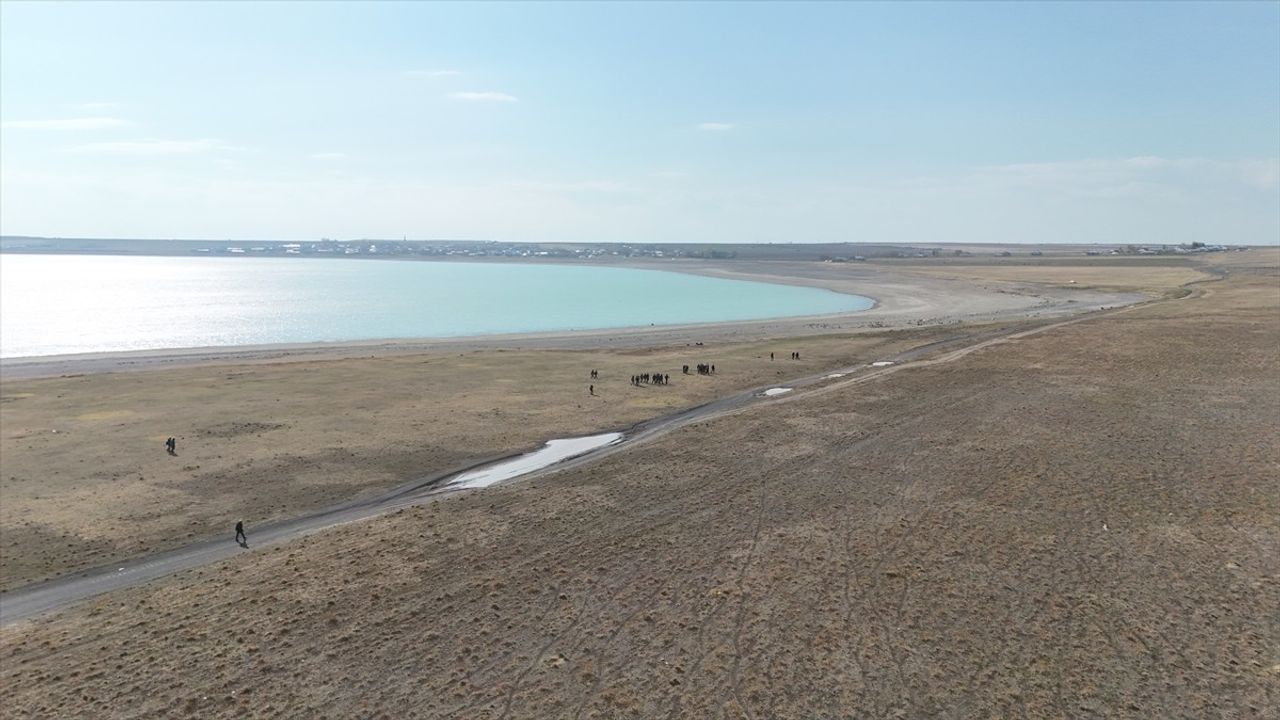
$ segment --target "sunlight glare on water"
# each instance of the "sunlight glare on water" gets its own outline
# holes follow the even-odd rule
[[[757,319],[859,311],[873,305],[868,298],[819,289],[615,267],[288,258],[220,258],[18,255],[0,255],[0,356],[11,357],[128,350],[456,336],[593,329]]]

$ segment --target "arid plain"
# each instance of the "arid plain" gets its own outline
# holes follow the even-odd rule
[[[441,499],[421,508],[338,527],[0,630],[0,682],[8,715],[83,717],[1275,717],[1280,703],[1280,252],[1252,251],[1177,263],[1070,265],[1073,284],[1148,292],[1158,302],[1094,314],[966,351],[963,336],[1047,322],[1028,318],[762,340],[642,348],[489,350],[225,364],[6,382],[3,394],[3,582],[5,587],[218,532],[231,517],[288,514],[403,481],[417,473],[527,448],[544,439],[623,426],[731,392],[877,359],[942,339],[958,341],[870,380],[837,381],[674,431],[585,467]],[[919,264],[892,270],[978,283],[1063,284],[1063,267],[1051,263]],[[678,380],[669,388],[631,388],[628,375],[712,357],[723,372]],[[179,435],[178,458],[163,453],[164,436]],[[602,373],[595,398],[585,392],[592,367]]]

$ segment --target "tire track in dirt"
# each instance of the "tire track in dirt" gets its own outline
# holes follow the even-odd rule
[[[505,694],[503,708],[498,720],[505,720],[510,714],[514,698],[525,678],[542,662],[548,651],[575,630],[580,624],[586,608],[592,601],[592,596],[586,596],[573,614],[573,620],[562,630],[552,635],[539,649],[512,682]],[[484,702],[485,698],[482,693],[475,702],[462,708],[461,711],[471,710],[478,704]],[[490,687],[497,687],[501,682],[496,682]]]
[[[601,649],[606,649],[611,645],[634,618],[650,606],[654,599],[660,594],[665,587],[658,585],[653,591],[644,597],[643,602],[639,603],[636,608],[626,615],[611,631]],[[582,699],[572,715],[573,720],[578,720],[589,705],[597,696],[607,674],[607,668],[601,668],[591,686]],[[675,587],[677,592],[691,583],[693,579],[689,578]]]
[[[742,632],[750,596],[745,584],[745,579],[756,556],[768,503],[768,489],[767,474],[761,474],[762,481],[760,486],[758,506],[750,546],[737,580],[738,608],[735,620],[732,643],[734,655],[730,671],[730,694],[749,720],[755,720],[755,716],[750,707],[741,697],[741,664],[743,659],[742,644]],[[722,702],[722,716],[726,710]]]

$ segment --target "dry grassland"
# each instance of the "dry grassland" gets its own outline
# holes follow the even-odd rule
[[[1162,256],[1143,257],[1021,258],[948,259],[882,261],[891,267],[938,277],[976,281],[1031,282],[1053,287],[1094,288],[1121,291],[1134,291],[1158,294],[1180,286],[1210,277],[1200,269],[1204,264],[1194,259]],[[1232,254],[1224,253],[1213,258],[1224,257]]]
[[[253,524],[303,513],[476,462],[533,448],[545,440],[623,427],[752,386],[878,358],[961,330],[931,330],[870,336],[811,338],[743,345],[684,346],[625,351],[493,351],[184,368],[7,382],[0,391],[0,589],[229,532],[238,518]],[[630,386],[631,374],[662,371],[673,376],[669,386]],[[682,375],[682,364],[716,363],[715,376]],[[167,456],[162,443],[169,436],[177,437],[178,456]],[[785,360],[793,349],[802,353],[800,362]],[[599,370],[600,380],[588,379],[592,368]]]

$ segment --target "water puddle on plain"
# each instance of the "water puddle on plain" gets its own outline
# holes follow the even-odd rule
[[[894,365],[896,363],[893,361],[878,361],[870,364],[874,367],[882,367]]]
[[[623,433],[613,432],[599,435],[550,440],[543,448],[497,464],[463,473],[447,484],[449,488],[459,489],[484,487],[547,467],[554,464],[586,453],[590,451],[620,441]]]
[[[833,379],[845,377],[845,373],[833,373],[824,377],[824,379]]]
[[[765,396],[778,396],[792,391],[792,388],[782,387],[772,388],[765,390],[762,394]]]

